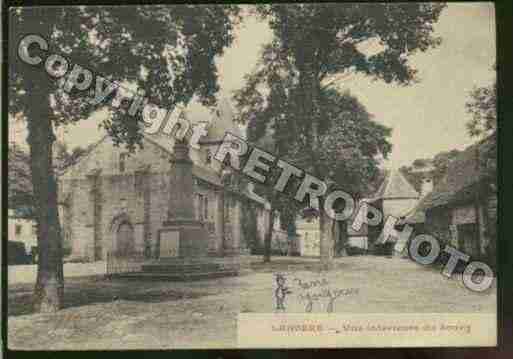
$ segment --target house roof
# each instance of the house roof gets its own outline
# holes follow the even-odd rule
[[[406,199],[410,198],[415,199],[419,198],[419,194],[413,187],[406,179],[402,173],[398,170],[391,170],[393,171],[388,171],[383,182],[377,191],[367,202],[371,202],[375,201],[379,199]]]
[[[479,143],[469,147],[450,162],[446,175],[441,180],[430,194],[428,194],[422,202],[422,209],[426,209],[446,205],[458,199],[464,200],[469,198],[472,193],[468,191],[472,186],[476,184],[481,180],[482,176],[479,166]],[[464,196],[455,196],[461,194]]]
[[[425,219],[425,211],[429,209],[446,205],[458,202],[463,202],[471,200],[475,193],[475,186],[479,184],[484,177],[484,173],[480,168],[480,157],[483,151],[486,151],[491,141],[491,137],[468,147],[449,163],[447,171],[445,175],[435,187],[432,192],[422,199],[413,211],[408,214],[405,219],[405,223],[422,223]]]

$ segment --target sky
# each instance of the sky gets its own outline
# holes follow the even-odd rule
[[[442,151],[464,148],[475,140],[471,139],[466,132],[465,124],[470,118],[465,109],[465,103],[469,97],[469,93],[474,87],[488,85],[494,81],[495,73],[492,68],[495,62],[495,21],[493,3],[449,3],[435,26],[435,36],[442,37],[442,43],[439,47],[412,56],[411,62],[418,71],[420,82],[406,87],[402,87],[371,80],[359,75],[351,76],[340,86],[341,90],[348,89],[365,105],[376,121],[393,128],[391,140],[393,149],[384,165],[389,168],[397,168],[403,165],[408,165],[418,158],[430,158]],[[272,34],[265,22],[258,21],[254,18],[246,17],[242,26],[237,30],[235,41],[217,61],[220,87],[219,97],[231,97],[232,92],[244,86],[244,76],[253,69],[258,59],[261,47],[272,39]],[[85,146],[102,137],[104,133],[97,128],[99,115],[93,115],[91,119],[69,128],[65,136],[65,141],[72,147],[76,145]],[[190,110],[197,116],[209,117],[209,111],[193,103]],[[16,135],[18,139],[25,136]]]

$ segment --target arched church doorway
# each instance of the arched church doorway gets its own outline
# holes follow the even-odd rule
[[[134,238],[134,232],[133,227],[130,223],[125,221],[120,224],[117,231],[116,238],[117,248],[117,252],[122,255],[127,255],[134,252],[135,247]]]

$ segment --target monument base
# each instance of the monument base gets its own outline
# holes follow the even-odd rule
[[[158,249],[157,251],[159,259],[170,258],[186,258],[203,257],[207,255],[209,240],[209,235],[202,222],[196,220],[184,219],[177,219],[164,222],[163,228],[159,230],[158,241]]]
[[[203,279],[238,275],[240,270],[240,263],[237,257],[228,258],[212,257],[209,251],[209,234],[204,225],[201,221],[186,219],[173,219],[163,223],[163,228],[159,230],[157,248],[157,259],[142,264],[139,272],[126,274],[125,276],[137,278],[180,280],[188,280]]]

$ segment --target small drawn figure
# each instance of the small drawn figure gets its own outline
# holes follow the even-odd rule
[[[275,292],[276,304],[276,309],[279,310],[285,310],[284,302],[287,294],[291,294],[292,293],[286,285],[286,279],[283,275],[278,273],[277,275],[276,273],[276,278],[277,288]]]

